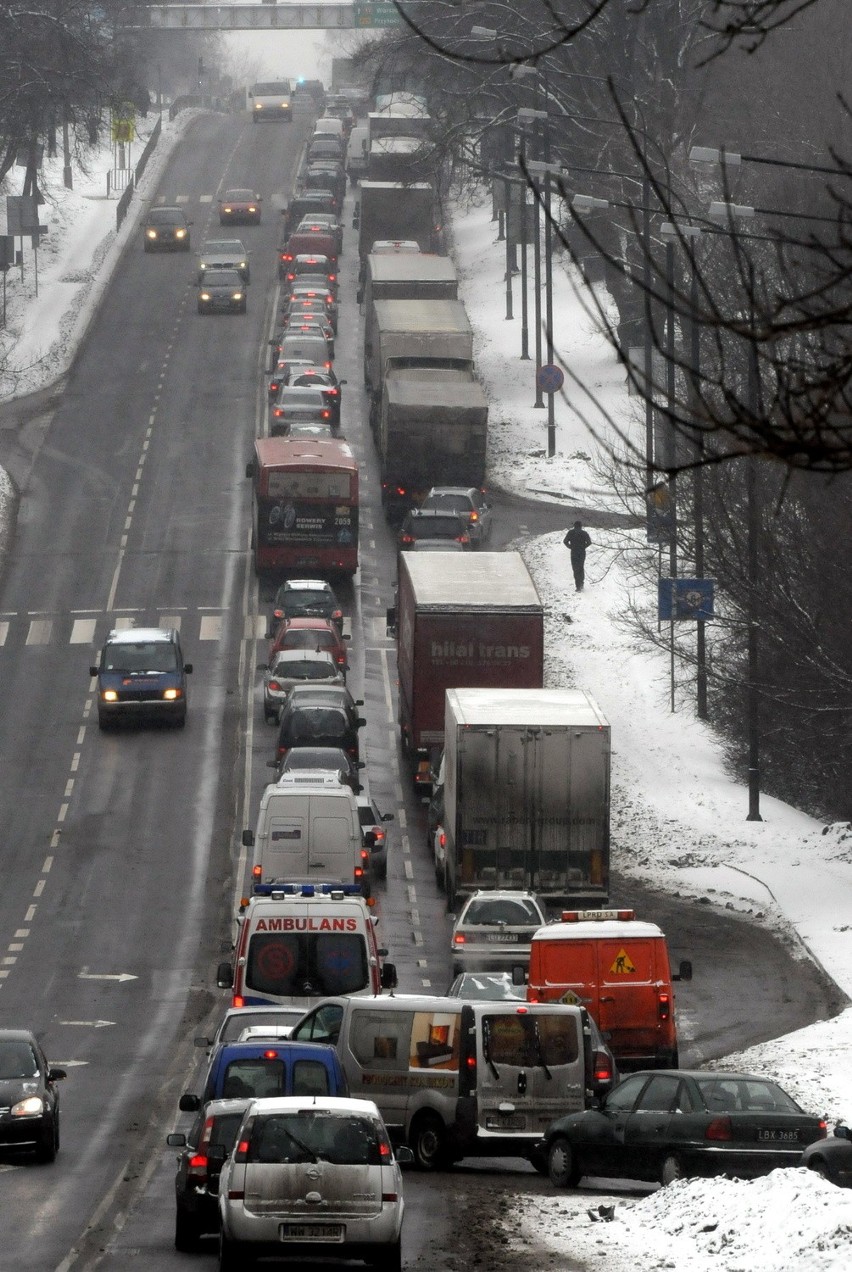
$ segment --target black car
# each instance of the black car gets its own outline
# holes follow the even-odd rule
[[[358,728],[358,708],[364,705],[363,700],[354,698],[346,686],[301,684],[294,686],[288,694],[285,707],[291,707],[295,705],[335,705],[346,711],[352,728]]]
[[[466,519],[458,514],[433,510],[425,511],[414,510],[406,515],[398,536],[398,546],[400,550],[408,550],[416,541],[441,541],[459,544],[464,549],[470,548],[470,536]]]
[[[554,1121],[534,1149],[535,1162],[546,1169],[555,1187],[574,1188],[585,1175],[670,1183],[682,1177],[725,1175],[736,1177],[756,1177],[782,1166],[798,1166],[807,1146],[826,1137],[826,1121],[807,1113],[772,1080],[751,1074],[694,1070],[657,1070],[632,1073],[595,1108],[567,1115]]]
[[[825,1179],[838,1186],[852,1188],[852,1129],[842,1122],[837,1122],[831,1135],[808,1146],[802,1157],[801,1165],[818,1173]]]
[[[37,1160],[46,1163],[54,1161],[60,1145],[59,1096],[55,1083],[67,1077],[64,1069],[51,1067],[33,1033],[24,1029],[1,1029],[0,1034],[0,1149],[33,1149]]]
[[[323,705],[311,705],[301,702],[297,705],[287,705],[282,709],[276,751],[276,762],[280,766],[291,749],[302,747],[340,747],[354,763],[359,761],[359,746],[358,729],[367,722],[359,717],[354,728],[348,713],[340,707]]]
[[[328,402],[321,387],[301,387],[281,386],[270,408],[269,417],[270,433],[274,436],[283,436],[289,432],[291,425],[298,423],[322,424],[328,428],[330,437],[336,431],[339,421],[339,414]]]
[[[294,197],[286,209],[282,210],[282,215],[285,219],[284,226],[284,234],[288,236],[304,218],[320,212],[337,216],[338,208],[337,202],[332,192],[328,190],[303,190]]]
[[[181,1252],[196,1252],[204,1234],[216,1234],[218,1230],[218,1192],[209,1190],[208,1151],[213,1144],[221,1145],[228,1155],[232,1150],[243,1115],[252,1100],[244,1098],[212,1100],[203,1106],[188,1133],[172,1133],[167,1136],[168,1145],[182,1150],[178,1156],[175,1183],[176,1211],[174,1245]]]
[[[337,276],[336,263],[325,255],[312,253],[297,253],[290,262],[286,276],[286,281],[290,288],[297,280],[305,276],[315,276],[324,280],[328,291],[334,294],[337,283]]]
[[[343,620],[343,610],[331,586],[326,580],[314,579],[290,579],[281,584],[276,593],[271,609],[266,636],[273,637],[281,620],[297,617],[318,617],[330,619],[340,628]]]
[[[307,746],[291,748],[278,772],[279,779],[288,774],[313,773],[335,774],[343,784],[349,786],[356,794],[362,791],[358,773],[364,767],[363,762],[356,762],[339,747],[319,747]]]
[[[189,251],[191,244],[190,228],[192,224],[181,207],[161,206],[150,210],[144,223],[143,231],[145,252],[152,252],[162,250],[172,250]]]
[[[198,285],[197,304],[198,314],[221,313],[232,313],[245,314],[247,310],[247,287],[238,269],[209,269],[204,271]]]

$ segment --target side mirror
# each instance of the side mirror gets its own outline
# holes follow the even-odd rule
[[[195,1036],[193,1041],[196,1047],[205,1047],[212,1046],[212,1040],[205,1036]]]
[[[512,984],[515,986],[521,986],[525,985],[527,980],[525,967],[522,965],[514,965],[512,968]]]
[[[395,1151],[394,1155],[397,1162],[400,1166],[407,1166],[414,1164],[414,1155],[412,1150],[406,1145],[401,1145]]]
[[[99,674],[99,669],[95,666],[90,666],[89,671],[90,676],[95,677]]]
[[[395,814],[387,812],[382,815],[382,822],[389,822],[395,820]]]
[[[243,846],[248,847],[254,847],[254,837],[253,832],[249,829],[243,829],[241,840]]]
[[[345,379],[340,379],[338,382],[339,386],[343,386],[347,384],[349,382]]]
[[[356,302],[359,307],[363,304],[364,294],[364,288],[359,288],[356,292]]]
[[[358,717],[356,721],[356,727],[360,729],[361,728],[365,727],[367,722],[365,718]]]
[[[345,641],[351,641],[351,635],[349,634],[344,634],[342,638]]]
[[[233,988],[233,967],[228,961],[218,964],[216,981],[219,988]]]
[[[179,1104],[180,1111],[185,1112],[197,1112],[201,1106],[201,1102],[199,1096],[193,1093],[186,1092],[180,1097]]]
[[[193,663],[185,663],[183,669],[185,674],[191,674],[193,671]]]
[[[168,1134],[166,1140],[168,1146],[180,1148],[185,1147],[187,1142],[185,1133],[180,1132]]]
[[[245,473],[246,478],[252,479],[254,476],[254,461],[250,461],[246,466]]]
[[[50,1082],[66,1079],[67,1075],[66,1070],[59,1067],[53,1067],[48,1070],[47,1079]]]
[[[396,966],[392,963],[385,963],[382,968],[381,975],[381,985],[383,989],[396,989],[398,982]]]
[[[266,762],[266,767],[273,769],[278,769],[278,760],[272,760]]]
[[[397,615],[397,611],[396,606],[386,609],[386,631],[388,635],[396,635]]]
[[[679,971],[677,975],[673,976],[673,980],[677,981],[690,982],[693,977],[692,963],[688,960],[683,960],[679,966]]]

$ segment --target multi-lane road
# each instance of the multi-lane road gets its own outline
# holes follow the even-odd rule
[[[246,460],[267,413],[263,372],[275,307],[279,210],[289,197],[309,123],[252,128],[247,117],[209,116],[191,125],[162,178],[156,198],[187,207],[195,247],[220,234],[215,199],[224,187],[257,187],[263,195],[263,223],[238,231],[252,250],[248,315],[199,318],[195,305],[195,254],[145,255],[139,237],[129,244],[71,373],[41,409],[16,408],[0,418],[0,458],[22,493],[18,521],[0,595],[0,1024],[36,1028],[51,1059],[69,1070],[62,1088],[62,1144],[56,1165],[44,1167],[0,1154],[0,1270],[171,1268],[202,1262],[173,1252],[172,1154],[163,1143],[200,1056],[191,1040],[215,1018],[227,997],[215,988],[215,963],[228,955],[243,867],[239,831],[252,821],[273,743],[257,694],[266,608],[252,571]],[[341,313],[336,370],[345,380],[343,425],[362,466],[362,571],[346,600],[352,634],[351,687],[365,700],[367,772],[373,795],[397,817],[388,883],[379,893],[380,933],[407,989],[440,992],[447,985],[449,923],[425,847],[424,815],[400,766],[395,729],[396,659],[383,625],[396,571],[393,538],[383,520],[362,388],[353,235],[349,229],[341,269]],[[708,910],[642,896],[643,914],[662,913],[677,952],[693,957],[697,979],[683,997],[686,1059],[702,1059],[826,1013],[830,1000],[818,975],[791,958],[782,943]],[[107,631],[126,624],[177,626],[193,670],[187,728],[98,731],[89,667]],[[464,1217],[506,1179],[513,1192],[550,1188],[522,1164],[459,1167],[451,1180],[409,1177],[406,1261],[438,1269],[472,1232]],[[497,499],[495,548],[546,522],[548,512]],[[617,877],[618,902],[634,901],[636,891]]]

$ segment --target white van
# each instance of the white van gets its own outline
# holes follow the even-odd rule
[[[350,184],[354,186],[367,173],[369,144],[369,128],[365,125],[357,125],[351,130],[346,153],[346,170],[350,180]]]
[[[350,787],[340,783],[336,776],[327,776],[321,783],[314,780],[303,781],[298,771],[267,787],[262,794],[255,832],[243,830],[242,844],[253,849],[252,886],[313,881],[360,886],[364,896],[370,896],[369,852],[363,845],[356,796]]]
[[[336,1046],[352,1095],[375,1100],[395,1142],[409,1144],[419,1168],[432,1170],[469,1156],[531,1157],[534,1145],[555,1117],[586,1108],[592,1101],[593,1069],[590,1022],[585,1008],[555,1004],[528,1004],[515,1001],[470,1001],[444,997],[395,995],[376,998],[331,998],[313,1008],[292,1030],[291,1040],[331,1042]]]
[[[291,85],[288,79],[273,81],[260,81],[253,84],[248,91],[249,108],[254,123],[267,120],[281,120],[291,122],[292,118]]]

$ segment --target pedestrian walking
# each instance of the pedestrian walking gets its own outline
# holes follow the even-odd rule
[[[580,520],[576,520],[572,528],[566,533],[563,542],[569,549],[576,591],[582,591],[584,586],[584,570],[586,551],[592,543],[590,536],[583,528]]]

